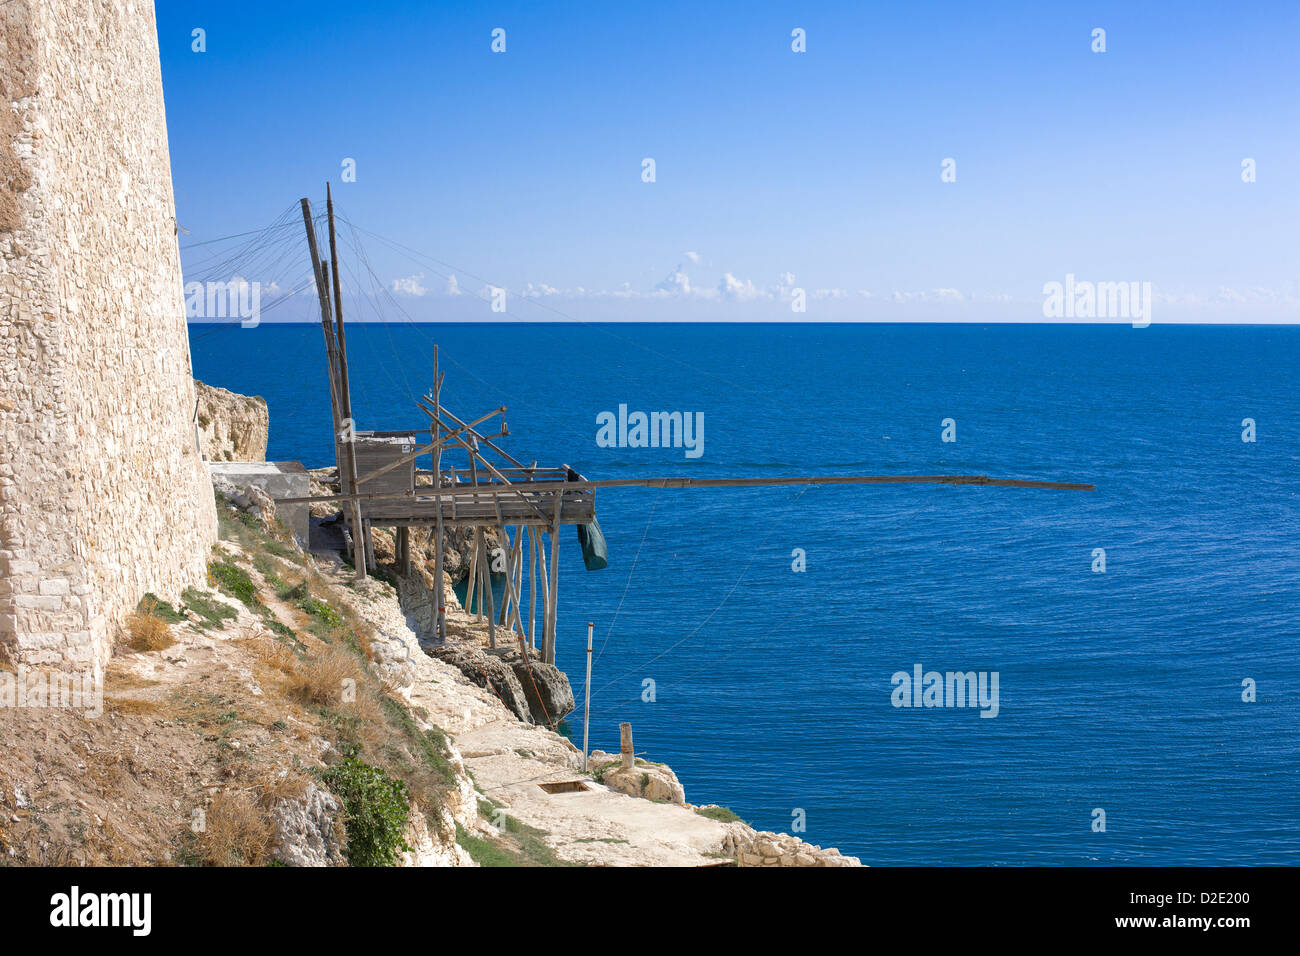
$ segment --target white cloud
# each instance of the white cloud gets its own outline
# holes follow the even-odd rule
[[[424,272],[418,274],[394,280],[392,284],[392,292],[419,297],[426,295],[428,290],[423,286]]]
[[[446,284],[446,295],[453,297],[462,294],[457,278],[454,273],[448,276]]]
[[[699,264],[701,261],[701,257],[698,252],[688,251],[683,255],[694,264]]]
[[[675,270],[657,284],[653,290],[657,293],[671,295],[690,295],[692,291],[690,279],[679,265]]]
[[[725,299],[732,301],[752,301],[760,296],[760,292],[750,280],[740,280],[729,272],[724,274],[718,285],[718,292]]]

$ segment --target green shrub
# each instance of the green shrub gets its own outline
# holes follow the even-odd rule
[[[695,812],[699,815],[715,821],[724,823],[737,822],[745,822],[729,808],[718,806],[696,808]]]
[[[395,866],[402,852],[412,850],[404,838],[410,811],[406,785],[401,781],[390,778],[382,769],[350,757],[320,772],[321,781],[343,802],[348,843],[349,866]]]
[[[325,602],[309,597],[305,597],[298,602],[297,607],[321,623],[331,628],[340,627],[343,623],[343,619],[339,612]]]
[[[209,577],[212,584],[224,593],[234,597],[250,608],[254,608],[260,605],[256,586],[246,570],[228,561],[223,561],[209,563]]]
[[[224,621],[236,618],[237,614],[235,610],[220,602],[213,600],[194,588],[187,588],[182,594],[184,607],[196,614],[201,620],[201,627],[222,627]]]
[[[145,594],[138,604],[137,611],[146,611],[154,614],[171,624],[186,622],[186,617],[175,609],[170,603],[161,600],[150,592]]]

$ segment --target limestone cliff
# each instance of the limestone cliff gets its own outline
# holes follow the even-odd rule
[[[269,415],[267,403],[262,397],[242,395],[195,380],[197,403],[196,421],[203,458],[208,461],[265,461],[269,438]]]

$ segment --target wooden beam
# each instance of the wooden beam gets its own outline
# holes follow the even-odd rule
[[[508,486],[513,484],[474,447],[468,442],[463,439],[457,439],[458,443],[471,455],[471,465],[475,461],[479,461],[486,467],[490,474],[503,484]],[[525,496],[522,489],[518,489],[516,493],[521,501],[526,504],[543,522],[547,521],[546,516],[531,502]],[[498,515],[500,514],[499,496],[496,500]],[[476,477],[473,482],[477,484]],[[477,439],[472,440],[477,444]]]
[[[1058,490],[1095,491],[1095,486],[1091,484],[954,475],[950,476],[813,476],[735,479],[729,478],[689,478],[669,477],[634,479],[581,480],[570,482],[536,482],[522,489],[528,493],[554,491],[633,487],[661,488],[756,487],[796,485],[888,484],[937,484],[1032,488]],[[280,498],[279,503],[290,504],[349,500],[354,497],[366,500],[413,498],[432,501],[500,494],[519,495],[521,486],[498,487],[491,485],[479,485],[474,490],[456,489],[433,493],[417,491],[414,495],[400,492],[347,494]]]
[[[449,418],[456,424],[463,427],[469,427],[474,436],[480,440],[492,450],[507,460],[511,462],[514,466],[522,468],[523,466],[519,461],[478,433],[474,429],[445,408],[439,407],[438,411]]]
[[[436,450],[441,446],[436,442],[421,447],[358,479],[355,484],[364,483],[383,475],[408,462]],[[480,422],[497,414],[501,414],[507,409],[503,406],[497,410],[489,413],[478,420]],[[450,434],[440,441],[444,444],[455,436]]]

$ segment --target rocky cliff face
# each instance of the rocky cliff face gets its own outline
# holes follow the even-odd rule
[[[210,461],[265,461],[269,436],[269,415],[267,403],[260,397],[245,396],[218,387],[210,386],[196,380],[197,418],[201,451],[204,459]]]

